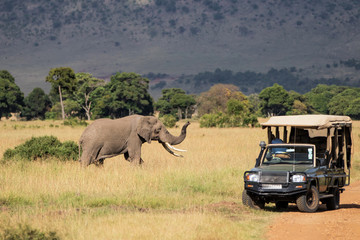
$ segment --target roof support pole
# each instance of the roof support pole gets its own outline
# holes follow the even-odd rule
[[[286,126],[284,126],[283,133],[283,142],[286,143],[287,143],[287,130]]]
[[[271,126],[267,127],[268,135],[268,144],[271,144],[272,139],[273,141],[272,136],[271,127],[269,127]]]

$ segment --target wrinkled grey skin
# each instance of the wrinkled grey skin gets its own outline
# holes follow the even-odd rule
[[[85,129],[79,140],[79,148],[82,148],[82,154],[80,158],[81,165],[85,167],[93,163],[96,165],[102,165],[105,158],[113,157],[122,154],[124,154],[126,160],[138,164],[144,163],[141,157],[141,147],[144,142],[151,143],[152,140],[156,140],[162,144],[166,149],[165,142],[174,145],[181,143],[186,138],[186,128],[191,123],[187,122],[183,127],[180,135],[176,137],[170,134],[161,121],[152,116],[131,115],[123,118],[113,120],[109,119],[100,119],[95,121]]]

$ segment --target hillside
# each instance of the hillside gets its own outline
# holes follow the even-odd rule
[[[308,81],[312,79],[329,78],[350,79],[350,83],[357,85],[358,79],[356,69],[343,66],[333,68],[334,64],[347,59],[360,59],[359,25],[360,21],[360,2],[353,0],[254,0],[250,1],[244,0],[121,0],[92,1],[86,0],[61,0],[57,1],[39,0],[3,0],[0,4],[0,67],[8,70],[15,76],[17,83],[26,94],[36,87],[41,87],[48,90],[50,86],[45,83],[45,78],[51,67],[70,66],[77,72],[82,71],[93,73],[95,76],[106,79],[116,71],[132,71],[143,74],[151,72],[167,74],[176,79],[183,75],[195,74],[220,68],[240,72],[252,71],[258,73],[266,73],[272,69],[294,68],[301,69],[300,77]],[[173,81],[169,81],[165,87],[171,87]]]

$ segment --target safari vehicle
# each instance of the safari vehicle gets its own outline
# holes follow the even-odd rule
[[[344,116],[322,115],[297,115],[295,116],[282,116],[272,117],[266,122],[261,124],[263,129],[267,129],[268,145],[263,141],[259,142],[261,149],[254,168],[244,173],[244,191],[242,195],[243,204],[255,208],[263,208],[266,203],[274,202],[277,209],[287,208],[289,203],[295,203],[301,212],[316,212],[321,202],[326,205],[328,210],[334,210],[339,208],[340,194],[344,191],[344,187],[350,185],[350,176],[352,141],[351,135],[352,123],[350,117]]]

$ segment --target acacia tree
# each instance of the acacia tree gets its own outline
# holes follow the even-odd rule
[[[17,112],[21,110],[23,104],[23,100],[24,96],[19,87],[15,84],[15,80],[13,76],[7,71],[5,70],[1,70],[0,73],[0,120],[2,116],[9,117],[11,112]]]
[[[95,97],[96,97],[96,93],[95,90],[99,87],[104,86],[105,83],[104,80],[93,77],[92,74],[88,73],[76,73],[76,77],[78,84],[78,89],[76,93],[76,98],[81,107],[84,109],[86,115],[88,120],[92,119],[91,118],[91,107]]]
[[[159,99],[155,104],[156,110],[160,111],[161,116],[169,114],[175,116],[173,117],[177,116],[178,119],[182,119],[183,114],[185,118],[188,118],[192,112],[190,111],[193,106],[195,106],[196,102],[195,98],[191,95],[187,95],[184,90],[183,90],[179,88],[171,88],[169,89],[163,89],[162,91],[162,95]]]
[[[47,77],[46,76],[46,81],[51,83],[52,85],[52,91],[58,91],[60,102],[62,115],[62,119],[65,120],[65,113],[63,99],[63,91],[67,94],[71,94],[75,91],[77,86],[77,82],[74,71],[71,68],[67,67],[58,67],[60,68],[55,68],[51,69]]]

